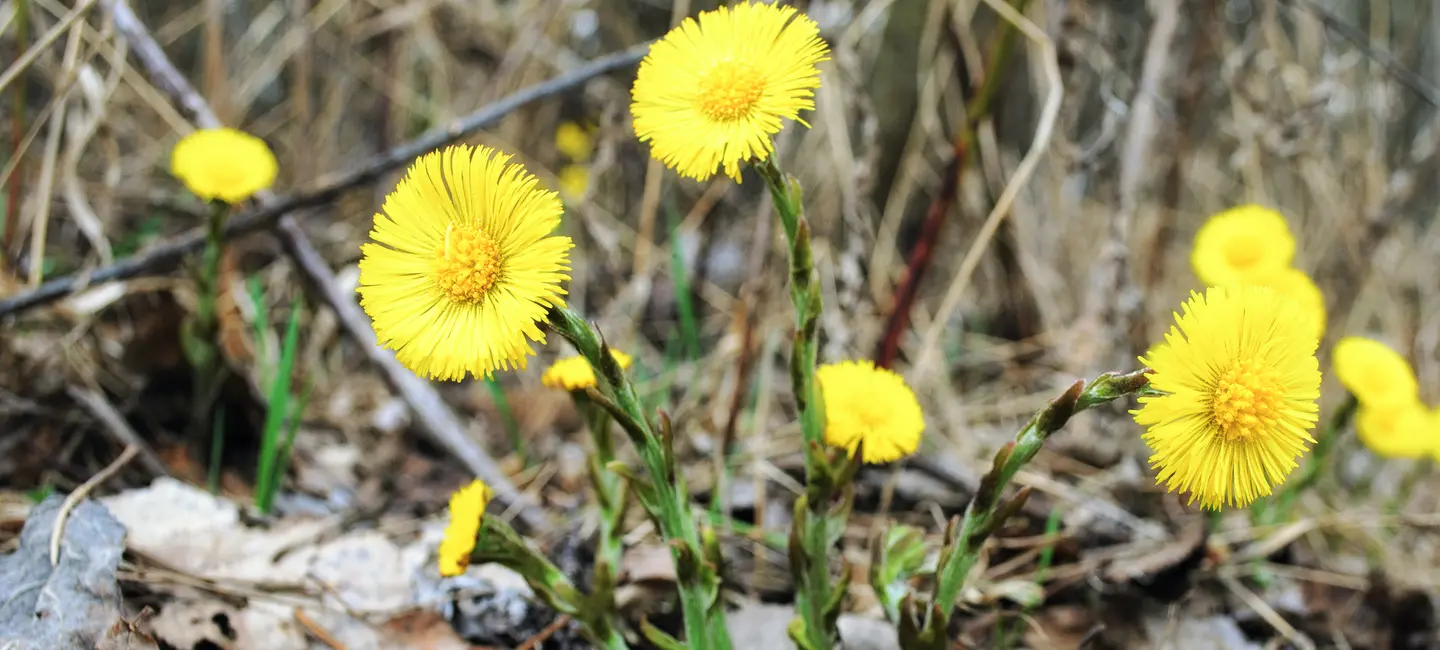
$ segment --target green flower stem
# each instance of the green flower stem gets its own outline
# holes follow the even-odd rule
[[[648,475],[646,479],[626,475],[628,485],[657,526],[661,536],[670,546],[676,565],[679,596],[687,638],[685,647],[652,627],[645,626],[641,629],[654,644],[667,648],[687,647],[693,650],[729,650],[731,646],[720,596],[719,549],[712,535],[702,533],[691,514],[688,489],[674,457],[672,432],[664,415],[656,426],[647,418],[633,386],[596,332],[582,317],[566,308],[556,307],[549,312],[549,326],[572,344],[594,369],[600,388],[589,393],[589,399],[604,408],[629,435]],[[611,462],[608,469],[613,472],[629,472],[621,463]]]
[[[588,596],[577,589],[564,573],[547,558],[530,547],[509,524],[494,517],[484,517],[471,558],[471,563],[497,563],[517,572],[548,606],[578,622],[585,635],[600,648],[607,650],[628,650],[628,646],[610,611],[599,604],[598,592]]]
[[[209,430],[211,407],[219,389],[222,369],[218,344],[218,303],[221,279],[221,265],[224,249],[223,229],[230,206],[222,201],[213,201],[207,224],[207,235],[202,253],[200,267],[195,277],[196,289],[196,310],[185,324],[183,345],[194,371],[192,414],[192,431],[199,432]]]
[[[613,587],[617,581],[623,553],[623,533],[622,526],[627,496],[623,477],[609,469],[609,465],[616,460],[616,456],[611,417],[605,409],[592,402],[584,392],[572,391],[571,395],[579,412],[585,420],[592,439],[593,448],[588,464],[600,514],[597,540],[595,570],[596,599],[600,600],[601,586],[609,585],[611,592],[600,604],[609,608],[618,621],[618,613],[614,612]]]
[[[796,314],[791,367],[792,386],[798,407],[804,443],[807,493],[796,505],[795,540],[790,558],[797,585],[796,604],[798,615],[789,632],[801,650],[831,650],[839,641],[837,621],[844,594],[843,582],[838,588],[831,580],[829,558],[848,517],[850,502],[848,480],[840,481],[824,440],[825,415],[822,395],[815,377],[818,358],[818,324],[823,305],[815,270],[808,222],[804,217],[801,185],[779,168],[774,154],[753,166],[766,183],[789,242],[790,297]]]
[[[1034,458],[1050,435],[1059,430],[1074,414],[1137,392],[1148,385],[1147,371],[1141,370],[1125,374],[1105,373],[1089,383],[1078,381],[1033,417],[1012,442],[1008,443],[996,454],[991,471],[984,476],[958,527],[952,521],[938,565],[935,595],[921,634],[931,645],[916,644],[912,647],[942,647],[951,612],[986,539],[1023,506],[1030,493],[1027,487],[1008,501],[1002,498],[1005,488],[1022,467]]]

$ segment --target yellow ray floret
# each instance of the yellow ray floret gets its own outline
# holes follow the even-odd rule
[[[1192,269],[1200,281],[1208,286],[1229,286],[1252,283],[1264,276],[1278,272],[1290,266],[1294,256],[1296,244],[1284,217],[1275,211],[1256,205],[1243,205],[1212,216],[1196,234],[1191,256]]]
[[[575,356],[556,361],[542,374],[541,383],[547,387],[571,391],[577,391],[596,386],[596,376],[587,359],[582,356]],[[611,349],[611,355],[622,369],[628,369],[633,359],[627,354],[618,350]]]
[[[268,188],[274,183],[278,169],[275,157],[264,141],[245,132],[229,128],[215,128],[195,131],[182,139],[171,152],[171,173],[182,181],[193,194],[206,201],[218,200],[231,204],[242,203],[258,192]]]
[[[1176,492],[1190,492],[1190,503],[1198,499],[1204,508],[1217,509],[1227,504],[1242,506],[1271,493],[1274,486],[1284,482],[1313,439],[1309,432],[1317,420],[1320,375],[1315,354],[1317,343],[1309,323],[1292,315],[1293,304],[1266,287],[1250,286],[1235,288],[1211,287],[1203,296],[1193,292],[1162,344],[1139,361],[1154,370],[1149,385],[1166,395],[1140,397],[1141,408],[1132,412],[1137,423],[1148,428],[1143,437],[1152,450],[1151,465],[1159,470],[1157,480]]]
[[[799,111],[814,109],[813,92],[820,84],[817,64],[828,59],[828,47],[819,37],[818,24],[792,7],[755,2],[742,2],[688,18],[653,45],[641,64],[632,91],[632,111],[637,137],[651,145],[652,156],[686,177],[705,181],[720,169],[738,181],[740,162],[765,159],[772,153],[772,136],[781,130],[783,119],[800,121]]]
[[[570,238],[550,235],[559,224],[563,207],[556,193],[540,189],[534,176],[493,149],[460,145],[429,153],[417,160],[386,200],[370,234],[372,241],[363,245],[358,289],[363,307],[373,320],[379,343],[396,351],[397,360],[420,375],[443,380],[459,380],[468,375],[488,376],[496,370],[525,367],[534,350],[530,343],[546,340],[540,324],[551,306],[564,306],[562,282],[568,281]]]
[[[1343,338],[1337,343],[1333,353],[1334,372],[1345,388],[1353,394],[1362,405],[1376,409],[1409,404],[1418,400],[1418,386],[1415,374],[1409,363],[1398,353],[1381,343],[1372,339],[1351,336]]]
[[[470,561],[483,522],[484,512],[493,494],[490,488],[482,481],[476,480],[452,494],[449,509],[450,519],[437,552],[440,575],[450,577],[463,574]]]
[[[873,464],[890,462],[912,454],[918,447],[925,426],[922,410],[914,394],[900,375],[886,369],[876,367],[869,361],[846,361],[822,366],[817,371],[817,377],[822,391],[826,417],[825,440],[827,444],[854,452],[859,443],[863,441],[863,462]]]

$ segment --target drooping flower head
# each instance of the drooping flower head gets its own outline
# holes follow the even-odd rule
[[[1285,268],[1278,271],[1259,275],[1253,284],[1269,287],[1285,298],[1291,300],[1299,310],[1296,317],[1305,319],[1312,324],[1312,334],[1318,339],[1322,337],[1325,330],[1327,315],[1324,295],[1312,279],[1304,272],[1294,268]]]
[[[460,145],[424,155],[412,165],[375,217],[370,243],[363,244],[358,289],[364,309],[372,318],[380,344],[395,350],[398,360],[416,373],[435,379],[460,380],[468,374],[486,377],[498,369],[523,368],[534,351],[529,342],[546,340],[539,326],[550,306],[564,306],[562,282],[568,280],[570,238],[549,234],[559,225],[562,209],[557,194],[538,188],[536,177],[491,148]]]
[[[1243,507],[1284,481],[1313,440],[1309,432],[1317,421],[1320,374],[1315,353],[1318,344],[1307,321],[1293,317],[1293,305],[1266,287],[1250,286],[1235,288],[1212,287],[1203,295],[1193,292],[1166,337],[1165,345],[1155,346],[1140,362],[1154,370],[1149,385],[1166,395],[1139,397],[1141,408],[1132,412],[1136,422],[1148,428],[1143,437],[1152,450],[1151,465],[1159,469],[1158,480],[1175,492],[1190,492],[1190,503],[1198,499],[1205,509],[1218,509],[1225,503]]]
[[[862,460],[866,463],[877,464],[894,461],[914,453],[918,446],[925,426],[922,410],[914,394],[900,375],[883,368],[876,368],[871,361],[844,361],[819,367],[816,376],[822,391],[826,417],[825,442],[832,446],[847,449],[853,454],[860,441],[864,442]]]
[[[641,64],[632,91],[632,111],[637,137],[651,145],[653,157],[684,176],[705,181],[719,169],[738,181],[740,162],[766,159],[773,150],[772,136],[782,128],[782,119],[801,121],[799,111],[814,109],[813,94],[820,84],[817,63],[828,59],[828,47],[819,37],[818,24],[789,6],[746,1],[688,18],[654,44]]]
[[[198,130],[182,138],[171,152],[171,173],[182,181],[193,194],[205,201],[219,200],[232,205],[242,203],[258,192],[268,188],[274,183],[278,170],[278,164],[272,152],[263,140],[242,131],[225,127]]]
[[[1430,456],[1440,450],[1440,417],[1417,398],[1406,402],[1377,407],[1361,406],[1356,417],[1357,438],[1373,453],[1384,458],[1403,458],[1412,459]]]
[[[476,544],[483,520],[485,510],[493,495],[491,490],[483,481],[476,480],[452,494],[449,507],[449,522],[437,551],[440,575],[447,577],[457,576],[464,573]]]
[[[597,379],[593,369],[586,358],[582,356],[573,356],[556,361],[542,374],[541,382],[547,387],[571,391],[580,391],[596,386]],[[633,359],[627,354],[611,348],[611,355],[622,369],[629,369]]]
[[[1399,354],[1380,342],[1367,338],[1350,336],[1343,338],[1336,344],[1333,353],[1335,374],[1348,391],[1353,394],[1362,406],[1379,409],[1395,406],[1402,406],[1418,401],[1418,383],[1411,365]]]
[[[1256,205],[1244,205],[1213,215],[1196,234],[1191,256],[1191,262],[1194,273],[1207,286],[1233,286],[1252,283],[1260,278],[1280,271],[1290,266],[1296,249],[1295,241],[1283,216],[1272,210]]]

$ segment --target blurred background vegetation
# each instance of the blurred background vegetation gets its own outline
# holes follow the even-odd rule
[[[963,508],[980,466],[1061,385],[1106,370],[1130,370],[1196,283],[1188,265],[1191,236],[1208,215],[1241,203],[1261,203],[1285,213],[1299,243],[1296,266],[1313,275],[1326,296],[1330,322],[1320,359],[1340,336],[1359,333],[1388,341],[1412,361],[1428,401],[1440,400],[1440,182],[1440,7],[1425,0],[1014,0],[1053,42],[1063,85],[1048,83],[1040,44],[1014,31],[1000,47],[1003,22],[978,0],[799,0],[833,48],[807,129],[785,129],[776,145],[788,171],[802,179],[825,289],[823,360],[875,356],[916,243],[934,247],[892,364],[915,386],[930,419],[921,458],[899,470],[867,472],[846,556],[863,563],[873,523],[890,516],[939,532],[939,519]],[[635,374],[653,404],[669,403],[690,462],[689,481],[708,500],[720,466],[732,477],[716,512],[781,533],[799,471],[799,435],[783,385],[790,313],[780,281],[784,258],[760,181],[693,183],[663,172],[634,137],[628,110],[631,67],[515,111],[467,140],[506,150],[567,199],[565,233],[577,239],[570,301],[636,358]],[[263,137],[281,160],[277,194],[303,194],[378,154],[519,90],[664,33],[680,17],[715,7],[717,0],[131,0],[134,12],[224,123]],[[201,225],[206,210],[168,173],[168,152],[194,119],[139,63],[111,17],[115,0],[6,0],[0,3],[0,176],[4,226],[0,297],[15,296],[42,280],[92,272]],[[303,406],[275,508],[283,516],[324,513],[409,520],[434,515],[470,470],[415,427],[406,405],[356,340],[278,238],[259,233],[234,240],[228,268],[226,432],[217,472],[222,493],[249,502],[287,323],[298,314],[292,390]],[[101,395],[146,445],[151,463],[129,465],[106,489],[143,485],[161,471],[204,486],[213,451],[209,440],[183,435],[190,377],[178,344],[181,317],[195,302],[188,281],[170,265],[0,320],[0,486],[13,493],[73,489],[125,446],[75,395]],[[1037,489],[1025,522],[1001,544],[1058,529],[1067,544],[1046,546],[1045,562],[1103,572],[1095,549],[1177,543],[1197,516],[1154,487],[1138,429],[1119,406],[1072,423],[1018,480]],[[1311,527],[1282,540],[1280,561],[1332,576],[1324,596],[1346,604],[1391,583],[1433,595],[1439,583],[1433,538],[1420,528],[1354,524],[1400,493],[1412,514],[1440,507],[1429,461],[1381,464],[1346,435],[1334,470],[1300,506]],[[583,510],[581,426],[564,395],[540,387],[539,374],[560,348],[551,344],[530,369],[487,382],[435,385],[473,440],[553,517]],[[342,293],[353,293],[360,244],[396,170],[295,217]],[[736,590],[771,601],[788,602],[784,556],[737,536]],[[1046,152],[992,227],[985,222],[1035,139],[1048,92],[1063,100]],[[1274,530],[1249,529],[1243,513],[1216,521],[1221,547],[1273,541]],[[1087,602],[1087,584],[1062,570],[1039,570],[1060,601]],[[1003,550],[993,580],[1037,575],[1035,557]],[[1320,601],[1308,600],[1307,614],[1286,618],[1321,639]],[[1231,600],[1184,600],[1197,617],[1231,610]],[[1429,647],[1380,644],[1383,607],[1355,647]],[[941,364],[911,371],[932,330]],[[555,522],[531,533],[551,545],[576,533]],[[1327,377],[1321,410],[1336,408],[1343,391]],[[1001,607],[992,593],[974,601],[982,613]],[[956,309],[939,310],[953,288]]]

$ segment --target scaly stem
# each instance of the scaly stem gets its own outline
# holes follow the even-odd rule
[[[623,553],[623,534],[622,525],[626,503],[626,492],[623,477],[608,468],[616,459],[611,417],[603,408],[592,402],[583,392],[573,391],[571,395],[579,412],[585,420],[591,436],[593,450],[588,462],[599,513],[594,580],[597,604],[608,609],[612,617],[618,621],[613,594]]]
[[[606,650],[628,650],[628,645],[610,612],[594,605],[594,596],[587,596],[578,590],[565,574],[546,557],[533,549],[505,521],[492,517],[484,517],[470,559],[471,564],[495,562],[521,575],[532,589],[545,603],[558,612],[569,616],[579,623],[584,634],[599,648]]]
[[[803,508],[807,510],[793,522],[798,529],[799,553],[792,553],[792,571],[796,572],[798,621],[791,629],[792,637],[805,650],[830,650],[840,641],[836,624],[843,593],[832,584],[829,561],[836,538],[835,531],[843,528],[848,510],[843,482],[838,482],[824,442],[825,417],[823,399],[815,377],[818,358],[818,324],[823,305],[814,267],[809,226],[803,214],[802,193],[799,183],[783,174],[773,155],[753,166],[766,183],[789,242],[790,295],[796,318],[791,365],[792,385],[799,413],[804,444],[807,493]],[[838,495],[842,503],[834,504]]]
[[[209,428],[211,411],[221,383],[223,368],[221,363],[218,339],[218,303],[221,287],[221,264],[224,251],[223,227],[229,211],[229,204],[218,201],[212,203],[212,209],[207,222],[207,236],[202,254],[200,267],[196,277],[196,311],[186,324],[183,344],[194,371],[191,431],[198,433]]]
[[[1145,370],[1124,374],[1106,373],[1089,383],[1078,381],[1035,416],[1017,436],[997,453],[990,472],[985,475],[966,509],[957,534],[953,525],[946,535],[947,544],[942,551],[937,570],[937,583],[932,608],[926,618],[925,631],[935,639],[942,638],[956,599],[960,593],[986,539],[1010,516],[1019,511],[1028,495],[1028,488],[1009,501],[1002,499],[1004,489],[1022,467],[1034,458],[1050,435],[1057,431],[1076,413],[1139,391],[1149,383]]]
[[[662,538],[671,548],[677,571],[677,584],[686,633],[686,644],[693,650],[729,650],[731,646],[720,597],[719,550],[713,539],[703,539],[691,513],[687,486],[676,464],[668,421],[662,420],[657,427],[646,416],[634,387],[590,325],[579,315],[563,307],[550,310],[549,325],[572,344],[592,365],[601,388],[590,394],[623,428],[637,449],[648,480],[628,477],[628,484],[656,525]],[[680,647],[673,639],[656,640],[663,633],[650,627],[642,630],[658,645]],[[611,463],[609,471],[624,471],[615,463]]]

